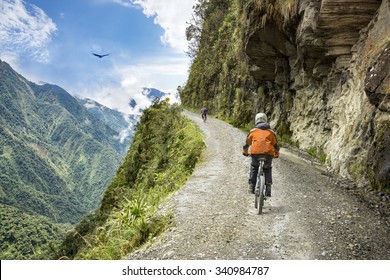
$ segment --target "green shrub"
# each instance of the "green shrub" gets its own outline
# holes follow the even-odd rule
[[[111,184],[109,185],[103,198],[101,207],[94,215],[81,223],[62,245],[57,257],[62,257],[80,259],[122,259],[126,255],[158,234],[172,223],[172,214],[161,216],[155,215],[158,206],[174,191],[182,186],[192,172],[205,146],[203,136],[197,126],[182,115],[180,107],[157,101],[143,113],[131,146],[123,162]]]

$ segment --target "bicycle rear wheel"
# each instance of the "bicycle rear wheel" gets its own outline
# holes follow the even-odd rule
[[[255,207],[257,210],[258,206],[258,202],[260,198],[259,199],[260,192],[259,187],[256,183],[255,190]]]
[[[262,214],[262,210],[263,210],[265,195],[264,197],[265,191],[265,180],[264,175],[261,175],[260,178],[259,195],[258,194],[257,204],[258,204],[256,208],[258,209],[258,214]]]

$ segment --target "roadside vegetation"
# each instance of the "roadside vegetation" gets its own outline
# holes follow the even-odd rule
[[[123,259],[127,254],[153,238],[169,226],[172,221],[170,214],[163,216],[155,215],[159,205],[173,192],[181,187],[186,181],[192,172],[205,146],[203,136],[197,126],[181,115],[181,109],[176,105],[170,105],[164,101],[156,100],[152,106],[144,112],[139,123],[130,149],[115,177],[105,193],[101,206],[95,213],[85,218],[73,231],[69,233],[58,251],[56,258],[69,259]]]
[[[194,8],[194,16],[186,31],[186,35],[189,42],[189,56],[193,58],[187,82],[179,91],[182,104],[188,108],[200,109],[205,104],[208,108],[210,114],[241,129],[248,130],[252,127],[255,114],[260,111],[266,113],[269,117],[273,116],[273,108],[278,107],[283,111],[288,111],[292,108],[291,93],[284,89],[270,89],[268,83],[260,84],[255,81],[250,72],[251,65],[249,63],[245,48],[248,37],[255,29],[264,27],[267,22],[275,22],[280,29],[284,29],[296,17],[298,0],[251,0],[247,1],[239,0],[201,0]],[[281,141],[292,145],[290,125],[284,114],[274,127]],[[284,102],[279,103],[277,99],[285,95]]]

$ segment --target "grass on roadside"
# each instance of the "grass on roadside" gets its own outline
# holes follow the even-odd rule
[[[181,115],[181,109],[177,106],[157,101],[143,113],[130,149],[115,177],[105,193],[100,209],[77,226],[61,246],[58,257],[74,259],[121,259],[165,230],[172,222],[172,214],[156,215],[159,206],[167,197],[184,184],[192,172],[205,146],[203,135],[197,126]]]

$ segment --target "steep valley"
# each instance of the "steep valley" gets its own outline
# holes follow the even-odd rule
[[[98,207],[105,189],[112,179],[131,142],[133,131],[129,130],[130,124],[123,114],[94,103],[87,108],[85,100],[77,99],[58,86],[52,85],[38,85],[28,81],[13,70],[6,62],[0,61],[0,199],[2,217],[1,222],[1,238],[2,258],[39,258],[43,247],[48,248],[49,241],[56,242],[60,234],[61,224],[76,224],[85,215]],[[41,228],[50,229],[34,234],[26,234],[30,230],[36,231],[37,224],[48,225]],[[119,135],[125,129],[128,133],[120,139]],[[22,221],[27,224],[21,226]]]

